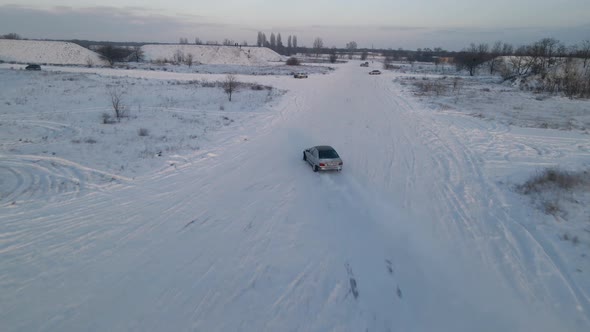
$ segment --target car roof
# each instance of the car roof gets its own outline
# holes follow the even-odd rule
[[[315,147],[318,151],[322,151],[335,150],[335,149],[330,146],[323,145],[321,146],[315,146]]]

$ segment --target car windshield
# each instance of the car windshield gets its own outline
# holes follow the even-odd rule
[[[330,159],[339,158],[339,156],[335,150],[320,150],[319,153],[319,158],[322,159]]]

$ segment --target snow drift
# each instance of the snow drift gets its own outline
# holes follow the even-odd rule
[[[105,64],[98,54],[92,51],[73,43],[66,42],[48,41],[12,40],[0,40],[0,60],[7,62],[50,64],[73,65],[86,65],[90,63],[97,65],[101,65]]]

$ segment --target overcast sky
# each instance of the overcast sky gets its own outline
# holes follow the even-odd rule
[[[348,42],[354,40],[362,47],[415,49],[421,47],[440,47],[457,51],[472,42],[492,42],[498,40],[519,44],[528,43],[544,37],[554,37],[570,45],[590,38],[590,0],[355,0],[165,0],[103,0],[99,1],[77,0],[50,1],[46,0],[0,0],[0,34],[14,32],[26,38],[73,39],[88,39],[92,40],[177,42],[181,36],[192,41],[197,37],[204,41],[221,41],[226,38],[240,42],[256,43],[257,31],[281,33],[285,41],[287,35],[297,35],[299,44],[311,46],[314,37],[322,37],[325,46],[343,47]]]

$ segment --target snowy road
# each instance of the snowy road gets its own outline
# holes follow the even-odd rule
[[[397,92],[390,75],[372,76],[352,62],[331,74],[298,81],[285,78],[256,78],[290,89],[276,115],[255,128],[247,128],[248,140],[228,140],[189,166],[139,179],[129,184],[29,210],[7,209],[0,216],[0,320],[3,331],[476,331],[555,331],[580,330],[588,325],[589,300],[568,277],[561,274],[558,260],[513,218],[516,212],[482,168],[482,163],[464,142],[481,133],[489,143],[505,129],[481,126],[467,118],[463,122],[427,113]],[[332,144],[345,160],[343,173],[319,175],[300,159],[302,149],[317,144]]]

